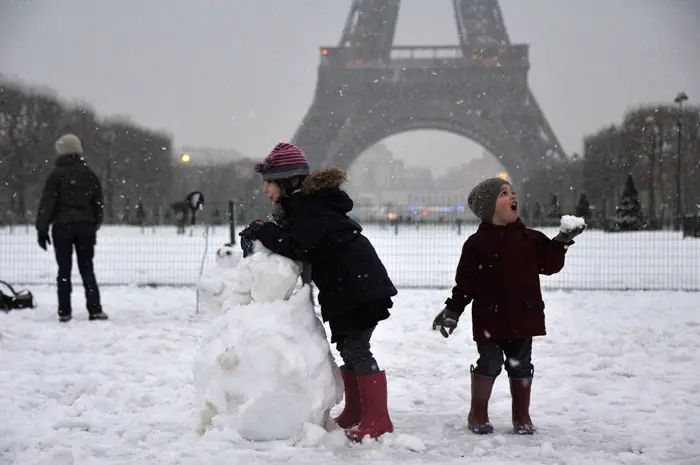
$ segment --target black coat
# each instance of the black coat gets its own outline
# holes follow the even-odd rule
[[[60,156],[56,159],[54,168],[47,179],[44,187],[36,219],[36,229],[40,232],[47,232],[51,224],[93,223],[98,229],[103,219],[103,194],[100,181],[94,171],[88,167],[82,156],[73,154]]]
[[[350,311],[371,308],[374,302],[386,302],[385,308],[391,307],[391,299],[397,292],[384,266],[371,243],[361,232],[363,227],[346,215],[353,207],[353,201],[340,187],[345,178],[345,173],[337,168],[329,168],[313,174],[305,180],[301,189],[283,200],[284,216],[283,226],[270,222],[265,224],[257,231],[256,236],[268,250],[292,259],[306,262],[311,265],[312,279],[318,289],[323,321],[329,321],[345,315]]]

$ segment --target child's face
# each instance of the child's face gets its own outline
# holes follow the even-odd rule
[[[271,202],[277,202],[281,195],[281,190],[278,184],[274,182],[270,181],[263,181],[263,190],[265,194]]]
[[[510,184],[504,184],[501,188],[497,198],[494,216],[492,221],[494,225],[503,226],[515,222],[518,218],[518,203],[517,198]]]

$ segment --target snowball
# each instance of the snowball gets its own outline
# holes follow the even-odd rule
[[[298,444],[303,447],[313,447],[319,445],[326,436],[327,434],[326,430],[320,426],[308,423],[304,423],[303,428],[302,435]]]
[[[585,220],[582,218],[570,215],[563,215],[561,219],[560,231],[566,233],[571,231],[582,226],[585,226]]]
[[[306,286],[294,293],[301,270],[300,264],[271,252],[259,245],[251,256],[240,259],[232,269],[218,269],[199,285],[202,294],[208,292],[206,312],[215,316],[208,331],[203,336],[193,367],[195,389],[198,397],[200,434],[210,428],[233,429],[245,439],[260,441],[307,437],[307,442],[315,442],[309,435],[309,425],[324,426],[328,420],[330,409],[342,400],[343,388],[340,372],[333,358],[323,325],[316,316]],[[210,284],[214,278],[221,280],[220,288]]]
[[[397,446],[402,447],[408,450],[416,452],[423,452],[427,449],[424,443],[419,437],[411,435],[403,434],[396,435],[394,444]]]

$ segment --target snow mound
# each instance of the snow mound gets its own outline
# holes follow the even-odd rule
[[[233,252],[225,267],[219,267],[198,285],[206,299],[202,308],[216,317],[202,339],[193,367],[194,381],[200,411],[199,432],[203,433],[210,428],[234,428],[243,439],[260,441],[296,438],[309,431],[309,425],[323,427],[328,419],[330,409],[342,400],[343,388],[339,370],[333,358],[323,325],[316,316],[305,285],[297,294],[293,293],[302,268],[290,259],[274,254],[257,243],[255,254],[245,258]]]

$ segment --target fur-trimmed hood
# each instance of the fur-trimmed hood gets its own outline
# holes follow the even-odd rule
[[[353,209],[354,203],[345,191],[340,188],[347,179],[346,171],[336,166],[330,166],[323,169],[315,171],[304,180],[301,186],[290,195],[280,200],[286,215],[312,217],[318,216],[342,218]]]
[[[347,180],[347,175],[346,171],[339,167],[335,166],[330,166],[314,172],[303,181],[301,188],[301,193],[308,194],[316,192],[326,188],[340,188]]]

